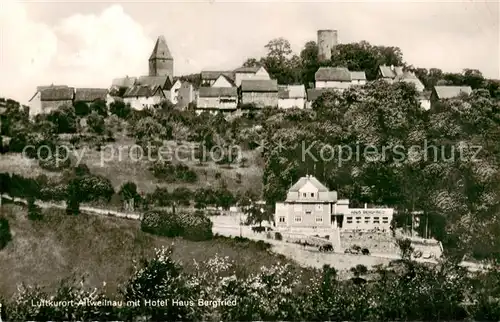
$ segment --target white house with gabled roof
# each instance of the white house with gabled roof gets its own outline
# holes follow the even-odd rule
[[[307,233],[313,233],[330,229],[355,230],[368,230],[377,229],[389,231],[394,212],[394,208],[349,208],[349,200],[345,199],[341,200],[337,200],[337,192],[330,190],[317,179],[313,176],[308,175],[299,179],[288,191],[285,201],[276,203],[275,212],[275,226],[277,230]]]

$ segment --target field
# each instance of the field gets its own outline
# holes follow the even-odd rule
[[[110,180],[117,191],[124,182],[131,181],[136,183],[139,190],[146,193],[151,192],[158,186],[168,186],[170,190],[179,187],[185,187],[193,190],[202,187],[218,187],[223,181],[231,191],[243,191],[251,190],[259,194],[262,189],[262,170],[260,157],[258,151],[242,151],[242,156],[247,159],[247,166],[240,168],[237,164],[229,167],[219,165],[212,161],[201,164],[186,150],[193,144],[186,142],[182,143],[182,148],[174,141],[169,141],[167,150],[172,152],[179,151],[179,157],[183,158],[182,162],[196,172],[198,176],[198,181],[194,183],[169,183],[156,179],[148,169],[150,165],[148,161],[147,151],[144,152],[145,156],[138,160],[136,150],[133,148],[135,141],[120,134],[116,142],[110,143],[100,151],[86,147],[71,151],[74,160],[83,155],[82,162],[87,165],[92,173],[104,176]],[[41,168],[36,161],[23,158],[21,154],[7,153],[0,160],[0,172],[9,172],[34,177],[40,174],[58,177],[60,173],[47,171]],[[241,183],[237,182],[237,173],[241,174]],[[153,159],[158,159],[158,154],[151,153]],[[173,157],[172,163],[177,163],[176,158]],[[166,159],[169,154],[162,154]],[[220,173],[219,179],[216,174]]]
[[[39,222],[29,221],[26,217],[26,211],[18,205],[5,204],[2,211],[9,221],[14,239],[4,250],[0,251],[0,296],[10,297],[17,290],[17,285],[23,282],[29,284],[35,283],[50,288],[56,287],[59,281],[64,278],[85,276],[87,285],[97,287],[105,281],[109,292],[114,292],[119,284],[123,282],[133,272],[134,262],[153,254],[155,247],[174,245],[174,258],[184,264],[189,271],[193,266],[193,260],[202,261],[215,255],[228,256],[238,263],[239,270],[244,274],[256,272],[263,266],[269,266],[278,262],[285,263],[290,261],[281,256],[257,249],[253,244],[237,243],[231,240],[219,239],[202,242],[192,242],[178,238],[174,239],[157,237],[141,232],[138,221],[90,215],[66,216],[59,210],[49,209],[45,211],[45,219]],[[297,269],[303,271],[298,266],[294,264]]]

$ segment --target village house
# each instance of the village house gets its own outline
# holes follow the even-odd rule
[[[214,113],[216,113],[220,111],[225,112],[231,112],[237,110],[238,95],[236,87],[200,87],[197,100],[197,113],[200,113],[204,111],[208,111]]]
[[[349,200],[337,200],[337,191],[331,191],[313,176],[308,175],[299,179],[288,191],[287,196],[284,202],[276,203],[274,220],[276,229],[283,231],[290,231],[306,233],[314,233],[330,229],[349,230],[368,230],[377,229],[389,231],[394,211],[394,209],[386,208],[366,208],[349,208]]]
[[[75,93],[73,87],[69,87],[65,85],[53,85],[49,86],[41,86],[37,87],[37,91],[29,101],[29,112],[30,118],[40,114],[48,114],[51,112],[64,105],[68,105],[72,106],[74,98]]]
[[[406,70],[400,66],[392,66],[381,65],[379,68],[378,77],[390,83],[400,82],[404,82],[413,84],[418,92],[424,92],[425,87],[415,74],[416,73]]]
[[[251,104],[257,108],[272,107],[278,107],[278,85],[276,80],[255,80],[242,80],[241,85],[241,104]]]
[[[175,79],[173,84],[170,88],[169,90],[164,90],[165,95],[173,104],[177,104],[178,102],[179,91],[182,86],[182,81],[179,79]]]
[[[352,85],[351,72],[347,68],[341,67],[320,67],[315,74],[315,88],[319,89],[322,88],[332,88],[337,90],[342,91],[348,88]]]
[[[229,87],[227,86],[220,86],[220,82],[218,85],[214,85],[214,84],[220,77],[222,75],[229,79],[231,83],[234,83],[234,72],[230,71],[202,71],[201,74],[201,86],[205,86],[224,87]],[[231,85],[234,86],[236,85]]]
[[[285,86],[279,86],[278,97],[278,107],[282,109],[287,109],[296,107],[302,109],[305,107],[306,96],[305,85],[287,85]]]
[[[125,104],[129,103],[131,107],[136,110],[142,110],[146,108],[151,108],[162,103],[163,100],[167,99],[164,92],[160,86],[156,85],[151,86],[143,85],[135,85],[128,88],[123,96],[123,100]]]
[[[470,95],[472,92],[472,88],[469,86],[434,86],[430,96],[430,102],[432,110],[438,110],[440,100],[456,98],[462,95]]]
[[[307,96],[306,107],[307,109],[311,109],[314,101],[323,94],[327,92],[331,92],[335,90],[331,88],[322,88],[318,89],[312,88],[307,90]]]
[[[245,80],[270,80],[270,77],[267,71],[264,67],[260,67],[256,66],[258,67],[241,67],[234,70],[234,82],[237,87],[241,86],[242,81]]]
[[[351,71],[351,81],[352,85],[365,85],[366,83],[366,75],[364,71]]]
[[[94,88],[76,88],[75,93],[74,99],[74,103],[80,102],[90,104],[98,100],[102,100],[103,101],[108,102],[110,98],[109,97],[108,90],[106,89]]]
[[[419,101],[422,108],[427,111],[428,110],[430,110],[431,106],[430,98],[431,94],[432,93],[428,91],[424,91],[420,93],[419,94]]]
[[[394,65],[388,66],[384,65],[380,65],[378,71],[377,78],[386,80],[387,81],[391,83],[393,82],[395,77],[403,74],[403,67],[401,66],[392,66]]]
[[[191,83],[184,81],[181,83],[181,86],[178,91],[177,101],[176,105],[181,108],[187,108],[189,104],[196,101],[194,87]]]

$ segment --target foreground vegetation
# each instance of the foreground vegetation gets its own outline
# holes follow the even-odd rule
[[[30,209],[10,203],[5,203],[1,208],[2,218],[7,219],[9,227],[4,230],[4,219],[0,220],[0,241],[7,232],[12,238],[6,241],[6,246],[0,252],[0,297],[10,300],[20,284],[43,286],[49,293],[54,291],[62,279],[85,278],[84,286],[91,288],[99,287],[106,281],[106,294],[115,294],[119,287],[133,271],[134,266],[144,258],[150,258],[154,253],[154,249],[175,244],[173,258],[183,264],[187,272],[192,271],[194,263],[207,260],[217,254],[228,257],[238,263],[238,276],[244,276],[259,271],[261,266],[268,266],[277,262],[292,263],[282,256],[271,254],[264,245],[249,241],[242,241],[216,236],[209,240],[197,242],[178,237],[160,237],[142,231],[140,222],[116,218],[91,215],[67,216],[63,210],[53,209],[41,209],[41,219],[31,220],[28,215]],[[303,270],[294,264],[296,270]]]
[[[378,268],[369,281],[358,276],[366,274],[366,268],[355,269],[357,277],[347,281],[339,281],[333,268],[325,267],[316,273],[305,282],[289,265],[276,264],[244,277],[238,276],[237,269],[241,264],[223,256],[215,256],[201,262],[196,262],[192,270],[188,271],[178,262],[173,259],[174,248],[159,248],[154,255],[137,267],[115,295],[107,297],[104,287],[89,289],[77,283],[65,282],[56,291],[46,292],[38,288],[22,288],[12,301],[3,300],[3,318],[11,320],[135,320],[141,317],[156,321],[189,320],[245,320],[444,320],[496,320],[500,319],[499,290],[496,286],[500,281],[499,271],[471,274],[451,262],[445,262],[437,267],[428,267],[406,260],[391,269]],[[42,300],[61,301],[74,301],[72,306],[37,306]],[[185,303],[179,305],[172,301]]]

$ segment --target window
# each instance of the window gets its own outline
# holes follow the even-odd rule
[[[305,193],[303,193],[303,197],[306,197],[308,195]]]
[[[375,224],[379,224],[380,223],[379,218],[380,217],[374,217],[373,220],[374,225]]]
[[[384,223],[388,223],[388,217],[384,217],[382,218],[383,222]]]
[[[322,204],[318,204],[316,207],[316,208],[318,211],[322,211],[323,209],[323,205]]]
[[[361,223],[361,217],[356,217],[356,223]]]
[[[322,223],[323,221],[323,217],[319,216],[317,217],[316,218],[316,223]]]
[[[285,217],[284,216],[280,216],[279,218],[279,222],[282,223],[286,222],[285,221]]]
[[[314,197],[314,193],[311,193],[311,197]]]
[[[301,223],[302,221],[302,217],[300,216],[295,216],[295,222],[297,223]]]
[[[305,213],[307,215],[311,215],[312,211],[310,210],[306,210]]]
[[[346,217],[347,224],[348,223],[352,223],[352,221],[353,217]]]
[[[370,223],[370,217],[365,217],[364,220],[365,218],[365,223]]]

